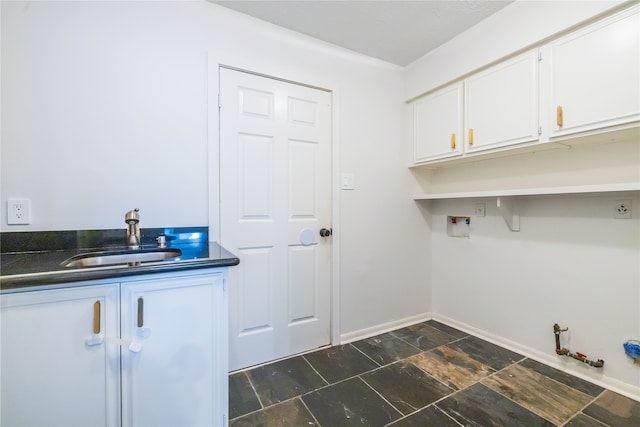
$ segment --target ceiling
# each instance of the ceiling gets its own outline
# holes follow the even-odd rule
[[[313,37],[348,49],[401,66],[406,66],[509,4],[514,0],[420,0],[416,1],[388,0],[369,1],[365,0],[338,1],[322,0],[290,0],[286,1],[256,0],[252,1],[234,0],[227,1],[209,0],[211,2],[251,16]]]

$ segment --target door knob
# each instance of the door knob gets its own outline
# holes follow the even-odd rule
[[[332,229],[330,229],[322,228],[319,233],[321,237],[330,237],[332,234]]]
[[[332,236],[332,229],[330,229],[322,228],[319,233],[321,237],[328,237]]]

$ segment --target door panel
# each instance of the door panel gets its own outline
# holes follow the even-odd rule
[[[331,226],[331,93],[324,91],[238,71],[220,68],[220,229],[221,243],[240,256],[240,265],[230,271],[230,369],[235,370],[323,346],[330,343],[330,265],[331,239],[319,237],[319,229]]]
[[[237,314],[239,322],[239,334],[244,335],[254,333],[259,331],[263,332],[273,330],[271,315],[272,310],[271,293],[273,286],[270,281],[273,264],[272,256],[273,247],[259,248],[240,249],[237,254],[242,260],[243,265],[238,278],[238,294],[243,304],[239,305],[240,310]]]
[[[313,320],[317,320],[316,312],[317,312],[315,292],[317,288],[315,281],[315,248],[313,244],[310,246],[294,246],[289,249],[289,325],[293,326],[297,323]]]
[[[240,215],[240,220],[250,222],[257,219],[268,220],[273,219],[272,204],[272,187],[271,178],[272,174],[273,140],[268,136],[239,134],[238,139],[238,167],[239,175],[238,180],[241,185],[239,189]]]

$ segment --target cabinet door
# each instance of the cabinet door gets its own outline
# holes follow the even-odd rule
[[[431,160],[455,156],[462,154],[463,141],[462,136],[462,99],[463,87],[462,83],[458,83],[430,94],[414,102],[413,108],[414,118],[414,131],[413,160],[415,164]]]
[[[122,285],[122,338],[125,343],[122,350],[123,426],[218,426],[226,423],[228,401],[227,362],[227,316],[222,274],[208,275],[126,283]]]
[[[1,426],[116,426],[120,424],[119,363],[119,347],[106,342],[106,337],[116,337],[119,331],[118,296],[118,285],[111,285],[28,292],[1,295],[0,304],[0,320],[2,341],[0,362],[1,394]]]
[[[538,140],[538,56],[537,49],[507,60],[465,79],[465,102],[466,144],[465,151],[470,152],[529,142]]]
[[[545,109],[549,121],[552,137],[561,136],[640,121],[640,8],[636,6],[581,30],[577,31],[549,44],[549,71],[550,99]]]

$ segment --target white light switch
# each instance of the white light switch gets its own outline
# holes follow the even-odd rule
[[[344,190],[355,190],[355,175],[352,173],[343,173],[341,176],[341,189]]]

